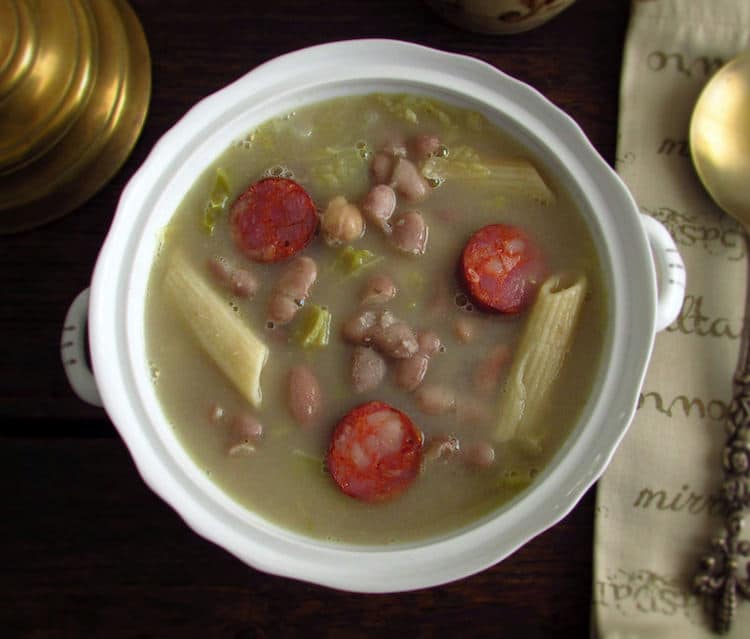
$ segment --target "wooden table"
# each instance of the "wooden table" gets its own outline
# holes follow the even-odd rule
[[[614,163],[620,64],[629,8],[627,0],[581,0],[546,26],[510,38],[469,33],[443,23],[423,3],[392,0],[331,0],[327,2],[222,0],[130,0],[146,31],[153,62],[153,93],[146,125],[132,156],[115,178],[89,202],[63,219],[33,231],[0,238],[0,336],[0,482],[3,492],[0,526],[0,635],[7,637],[275,637],[283,636],[400,637],[585,637],[588,633],[592,584],[592,548],[595,495],[593,488],[563,521],[490,570],[443,587],[402,594],[370,596],[340,592],[256,572],[190,531],[176,514],[145,487],[107,414],[79,401],[69,389],[59,360],[58,345],[64,314],[76,294],[88,285],[98,252],[113,215],[120,191],[154,144],[192,104],[272,57],[309,45],[349,38],[390,37],[473,55],[534,86],[578,122],[607,162]]]

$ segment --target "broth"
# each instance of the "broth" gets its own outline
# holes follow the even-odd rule
[[[591,235],[570,196],[521,145],[477,114],[416,96],[378,94],[332,99],[266,122],[225,151],[203,174],[173,214],[152,269],[146,305],[147,349],[158,397],[178,436],[198,466],[236,502],[279,525],[320,539],[357,544],[395,543],[448,534],[501,506],[529,485],[562,445],[587,401],[597,373],[606,333],[607,301],[599,259]],[[330,342],[323,348],[303,348],[298,341],[305,308],[287,325],[270,327],[266,313],[274,285],[289,260],[263,264],[249,261],[234,243],[226,210],[247,187],[266,175],[288,175],[307,190],[319,212],[337,194],[359,204],[372,186],[371,166],[375,155],[389,139],[411,139],[420,132],[438,136],[441,144],[432,180],[429,197],[415,204],[399,199],[397,212],[418,208],[430,228],[425,255],[411,255],[395,249],[389,237],[369,223],[363,237],[350,243],[354,249],[368,249],[376,260],[352,274],[341,269],[344,246],[328,246],[319,231],[301,253],[317,262],[318,277],[304,306],[325,308],[331,316]],[[572,344],[538,419],[544,426],[538,448],[516,439],[499,443],[494,436],[502,376],[488,391],[477,392],[476,370],[501,343],[514,351],[530,311],[505,316],[476,309],[455,272],[464,245],[477,229],[496,222],[524,228],[543,252],[549,271],[584,272],[588,286]],[[495,459],[472,464],[470,455],[450,455],[426,461],[413,484],[396,498],[372,504],[344,495],[326,469],[325,458],[334,426],[351,408],[377,398],[406,413],[425,435],[424,451],[441,437],[453,436],[463,452],[493,449]],[[437,384],[451,388],[463,404],[441,415],[426,415],[415,394],[397,387],[391,370],[379,387],[362,394],[353,392],[351,377],[352,345],[341,338],[342,323],[358,311],[363,285],[372,274],[388,274],[399,291],[384,307],[417,331],[432,329],[441,337],[441,350],[432,356],[421,388]],[[193,263],[271,352],[261,374],[262,406],[255,411],[200,346],[164,289],[165,269],[177,249]],[[314,372],[322,387],[323,411],[316,429],[299,428],[288,409],[287,378],[291,366],[305,362]],[[493,162],[519,157],[532,160],[554,195],[554,202],[541,202],[518,189],[502,189],[492,175]],[[213,282],[204,264],[217,256],[258,276],[261,286],[252,300],[234,295]],[[240,454],[227,454],[232,442],[232,418],[249,414],[256,416],[263,425],[263,436]],[[226,204],[205,213],[218,184],[226,190]],[[468,343],[457,332],[456,320],[468,321],[475,336]],[[453,162],[467,178],[453,177],[452,166],[441,183],[440,170]]]

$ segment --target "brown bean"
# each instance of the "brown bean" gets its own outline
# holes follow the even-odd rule
[[[394,157],[406,157],[407,153],[407,144],[403,136],[399,135],[392,135],[384,141],[379,150]]]
[[[435,354],[441,348],[441,341],[436,332],[430,330],[419,332],[418,339],[419,352],[423,353],[428,356]]]
[[[395,359],[410,358],[417,352],[418,348],[417,338],[413,330],[403,321],[392,319],[392,315],[385,311],[380,317],[372,331],[372,342],[378,350],[387,356]]]
[[[432,438],[425,448],[423,459],[427,462],[435,461],[452,457],[460,452],[460,443],[457,437],[450,435],[443,435]]]
[[[243,413],[234,417],[232,420],[230,432],[230,442],[226,452],[231,456],[244,455],[248,455],[255,452],[257,443],[261,438],[263,430],[262,425],[256,417],[247,413]]]
[[[408,147],[411,158],[418,162],[438,152],[441,145],[440,139],[436,135],[426,134],[419,134],[408,140]]]
[[[355,392],[360,393],[368,392],[378,387],[384,378],[386,371],[386,363],[382,356],[370,348],[363,346],[355,346],[352,358],[352,381]]]
[[[397,292],[396,286],[390,276],[383,274],[375,274],[369,278],[364,288],[361,300],[361,304],[383,304],[394,298]]]
[[[391,243],[400,250],[411,254],[418,255],[424,254],[427,244],[429,230],[420,212],[416,211],[408,211],[395,217],[392,226]]]
[[[494,390],[499,386],[501,375],[510,361],[511,357],[511,349],[509,345],[505,344],[498,344],[487,355],[477,363],[472,375],[472,379],[474,387],[480,394],[488,394]]]
[[[247,413],[242,413],[234,416],[231,423],[231,427],[234,435],[239,439],[248,440],[257,440],[261,438],[263,431],[262,425],[258,418],[251,414]]]
[[[229,290],[235,295],[239,297],[252,298],[259,288],[259,282],[256,276],[246,269],[233,267],[222,257],[215,256],[209,259],[207,263],[209,269],[216,281]]]
[[[342,196],[336,196],[330,200],[321,217],[321,229],[326,240],[330,244],[338,244],[350,242],[360,238],[364,232],[364,219],[358,207],[350,203]]]
[[[411,358],[399,360],[396,365],[395,374],[395,381],[398,386],[408,391],[413,391],[422,383],[428,369],[430,359],[433,354],[439,350],[441,342],[437,334],[432,331],[424,331],[419,334],[417,340],[418,350]]]
[[[370,342],[372,331],[377,321],[377,314],[373,311],[367,310],[363,310],[346,321],[342,327],[342,333],[345,340],[353,344],[365,344]]]
[[[290,370],[288,376],[288,407],[295,421],[304,429],[309,429],[315,426],[322,409],[322,393],[320,385],[316,376],[308,366],[302,364],[293,366]]]
[[[423,385],[415,392],[415,398],[418,406],[421,411],[429,415],[439,415],[456,411],[456,397],[455,392],[451,388],[441,385]]]
[[[304,303],[317,276],[317,268],[315,262],[307,256],[295,256],[281,274],[275,288],[269,304],[268,318],[276,324],[282,325],[290,322],[298,310]]]
[[[380,183],[373,187],[368,193],[362,203],[362,212],[368,221],[382,230],[387,233],[391,233],[391,226],[389,221],[395,210],[397,202],[396,194],[392,187],[387,184]]]
[[[421,174],[415,165],[410,160],[403,158],[398,158],[393,169],[390,179],[390,183],[397,192],[407,200],[413,202],[423,201],[429,194],[430,187],[427,181]]]
[[[478,468],[487,468],[493,465],[496,456],[493,446],[487,442],[476,442],[466,447],[463,452],[464,458],[467,463]]]
[[[371,167],[374,181],[378,184],[386,184],[390,182],[393,171],[395,161],[392,155],[382,152],[375,153]]]
[[[408,391],[413,391],[421,384],[426,374],[429,364],[429,357],[418,352],[408,359],[402,359],[398,361],[395,370],[395,383],[401,388]]]
[[[418,349],[417,337],[412,329],[404,322],[398,319],[388,310],[377,313],[370,310],[363,310],[345,322],[342,328],[343,337],[349,342],[355,344],[372,344],[383,354],[394,359],[408,358],[415,354]]]

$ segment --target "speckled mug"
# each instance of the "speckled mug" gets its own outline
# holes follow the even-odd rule
[[[427,4],[447,21],[461,27],[472,31],[495,34],[512,34],[530,30],[545,23],[573,4],[576,0],[427,0]]]

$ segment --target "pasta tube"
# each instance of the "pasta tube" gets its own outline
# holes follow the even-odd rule
[[[262,400],[260,375],[268,356],[268,349],[221,296],[180,252],[174,252],[169,261],[164,281],[166,289],[203,349],[238,390],[253,406],[258,407]]]
[[[588,283],[583,273],[574,276],[557,274],[547,279],[540,288],[517,348],[517,352],[502,390],[499,402],[498,422],[495,438],[501,442],[520,437],[527,439],[533,444],[536,439],[535,422],[546,399],[548,392],[560,371],[566,354],[571,348],[575,328]]]
[[[546,204],[554,203],[556,199],[555,194],[551,191],[534,165],[525,159],[500,159],[485,163],[474,150],[467,147],[458,147],[447,157],[435,156],[428,158],[422,168],[422,174],[428,181],[439,183],[446,180],[454,180],[471,185],[472,189],[490,188],[495,192],[510,196],[531,199]]]

